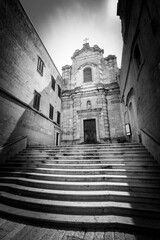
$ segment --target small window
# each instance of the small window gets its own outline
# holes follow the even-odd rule
[[[58,96],[61,97],[61,89],[59,85],[58,86]]]
[[[43,73],[44,63],[40,57],[38,56],[37,70],[43,77]]]
[[[36,91],[34,92],[34,96],[33,107],[38,110],[39,110],[40,105],[40,101],[41,95],[37,92]]]
[[[92,81],[92,73],[91,68],[85,68],[83,72],[84,72],[84,82],[88,82]]]
[[[61,112],[57,111],[57,124],[60,124],[60,113]]]
[[[54,107],[50,104],[49,115],[49,117],[52,121],[53,119]]]
[[[55,91],[55,84],[56,82],[53,76],[51,76],[51,86],[54,91]]]
[[[140,50],[138,44],[136,44],[134,51],[134,57],[136,64],[138,68],[141,66],[141,55]]]

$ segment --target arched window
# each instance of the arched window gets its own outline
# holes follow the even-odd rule
[[[85,68],[83,72],[84,72],[84,82],[88,82],[92,81],[92,73],[91,68],[87,67],[88,68]]]

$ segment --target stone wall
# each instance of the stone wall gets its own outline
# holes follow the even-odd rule
[[[58,96],[58,85],[61,86],[61,77],[55,65],[49,55],[43,44],[21,5],[18,1],[1,0],[0,3],[0,27],[1,25],[0,38],[0,87],[0,145],[6,144],[8,142],[21,136],[28,136],[28,144],[47,144],[51,145],[55,144],[55,131],[60,132],[60,127],[57,123],[57,111],[61,112],[61,100]],[[36,91],[41,95],[39,111],[32,107],[33,105],[34,91]],[[44,61],[44,67],[43,76],[37,71],[38,56]],[[53,120],[49,119],[49,103],[54,107],[54,113]],[[52,89],[51,84],[51,74],[56,81],[55,91]]]
[[[129,7],[124,6],[126,1],[119,1],[118,13],[123,23],[122,32],[124,41],[122,61],[122,66],[120,80],[121,96],[124,104],[126,119],[131,124],[132,132],[131,141],[143,141],[143,144],[152,152],[153,156],[156,148],[159,152],[157,145],[157,138],[160,143],[160,76],[160,58],[159,54],[160,48],[160,5],[158,0],[152,1],[143,1],[136,0],[134,1],[130,1]],[[147,132],[145,135],[143,131]],[[126,7],[126,11],[124,11],[125,7]]]

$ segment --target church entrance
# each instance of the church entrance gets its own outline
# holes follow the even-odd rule
[[[95,143],[97,142],[96,135],[96,120],[94,119],[86,119],[88,120],[84,120],[84,142],[89,144],[90,143]]]

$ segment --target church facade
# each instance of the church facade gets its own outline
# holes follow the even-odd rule
[[[110,55],[105,58],[103,56],[104,50],[95,44],[92,48],[87,41],[79,51],[79,49],[75,51],[72,57],[72,65],[65,65],[62,69],[62,76],[63,80],[62,87],[62,94],[61,98],[62,102],[61,136],[61,144],[71,144],[104,142],[123,141],[125,134],[122,116],[121,114],[120,91],[118,83],[119,77],[119,70],[117,66],[116,56]]]

